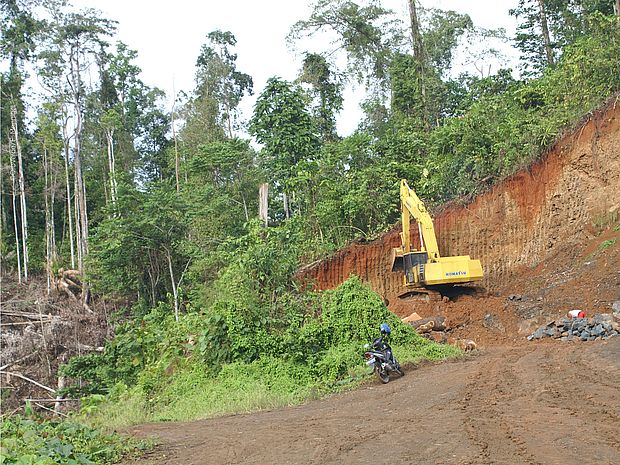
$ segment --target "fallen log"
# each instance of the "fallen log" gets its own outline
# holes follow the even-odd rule
[[[417,326],[416,331],[420,334],[428,333],[429,332],[433,330],[434,326],[434,321],[431,320],[424,324]]]
[[[10,367],[19,363],[35,355],[40,351],[38,350],[35,351],[29,354],[11,362],[0,367],[0,372],[5,370]]]
[[[67,418],[69,417],[68,415],[45,406],[35,402],[34,405],[47,411],[49,411]]]
[[[4,316],[15,317],[25,318],[30,320],[39,321],[40,321],[41,317],[39,313],[35,313],[15,311],[9,311],[2,309],[1,311],[0,309],[0,314]]]
[[[55,399],[39,399],[29,398],[25,398],[22,400],[27,401],[43,403],[47,403],[66,402],[75,402],[80,400],[78,399],[71,399],[67,398]]]
[[[53,321],[50,319],[48,320],[34,321],[26,322],[22,322],[4,323],[0,323],[0,327],[5,326],[15,326],[26,325],[41,324],[50,323]]]
[[[415,312],[404,318],[402,318],[402,321],[406,323],[410,323],[421,320],[422,318]]]
[[[54,394],[56,393],[56,390],[55,390],[36,381],[21,374],[22,373],[10,372],[0,370],[0,374],[4,374],[10,376],[15,376],[20,378],[31,383],[48,391]]]
[[[424,318],[414,321],[409,321],[410,325],[417,329],[421,326],[426,326],[429,322],[433,322],[432,331],[445,331],[448,329],[446,319],[446,317],[442,316],[431,316],[433,317]]]

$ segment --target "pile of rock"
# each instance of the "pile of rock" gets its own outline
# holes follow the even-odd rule
[[[540,327],[526,338],[529,340],[536,340],[550,337],[564,341],[586,341],[605,340],[611,337],[617,336],[620,332],[620,324],[612,314],[597,314],[590,318],[563,318],[558,321],[553,321],[544,326]]]

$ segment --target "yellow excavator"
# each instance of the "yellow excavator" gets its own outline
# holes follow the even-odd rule
[[[439,251],[432,218],[422,202],[413,190],[408,186],[407,181],[403,179],[400,185],[400,194],[402,219],[401,246],[392,250],[392,272],[404,271],[404,284],[407,290],[401,297],[409,294],[424,293],[436,286],[466,283],[483,280],[483,271],[480,261],[467,255],[461,256],[441,257]],[[420,250],[413,249],[410,237],[410,222],[411,216],[416,220],[420,237]]]

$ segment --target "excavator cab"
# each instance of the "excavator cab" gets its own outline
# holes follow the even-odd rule
[[[405,275],[405,285],[413,285],[420,280],[419,273],[420,275],[420,270],[424,271],[424,266],[428,261],[428,253],[426,252],[416,251],[404,254],[400,248],[392,250],[392,265],[391,272],[397,272],[402,271]]]

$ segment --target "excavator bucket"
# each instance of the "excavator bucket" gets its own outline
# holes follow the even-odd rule
[[[391,271],[394,272],[404,271],[404,265],[403,254],[402,249],[398,248],[393,248],[392,251],[391,263],[392,263],[391,267]]]

